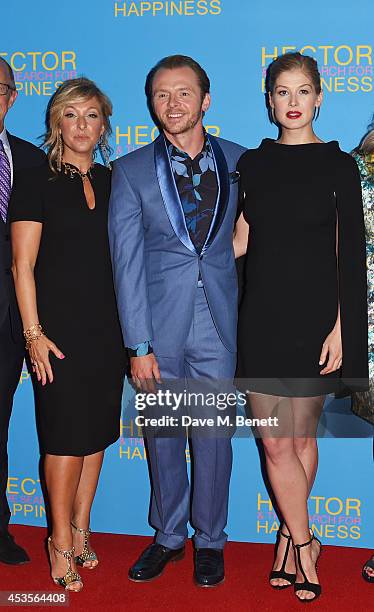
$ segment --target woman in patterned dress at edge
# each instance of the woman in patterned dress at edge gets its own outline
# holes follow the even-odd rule
[[[109,167],[109,148],[107,138],[110,133],[111,102],[92,81],[82,77],[64,82],[53,95],[48,106],[46,120],[47,130],[44,141],[49,161],[39,169],[20,173],[15,178],[10,208],[13,254],[13,275],[32,369],[39,438],[51,514],[51,534],[48,541],[52,577],[55,583],[71,591],[81,591],[83,583],[76,566],[94,569],[99,561],[89,542],[90,513],[106,448],[118,439],[121,400],[125,366],[125,355],[116,306],[107,233],[107,219],[110,189],[110,172],[108,168],[93,162],[97,146]]]
[[[354,393],[352,400],[352,409],[354,413],[374,425],[374,123],[372,123],[368,132],[359,145],[352,153],[360,171],[364,213],[366,240],[367,286],[368,330],[369,391]],[[374,583],[374,554],[365,564],[362,570],[362,577],[369,582]]]
[[[268,476],[281,518],[270,581],[272,587],[280,589],[293,585],[296,597],[303,602],[315,599],[322,593],[315,566],[322,546],[310,529],[307,502],[316,475],[318,459],[316,433],[326,394],[345,388],[364,388],[367,383],[367,337],[364,227],[360,183],[357,166],[351,156],[341,151],[336,141],[325,143],[314,134],[313,120],[319,111],[323,97],[318,66],[313,58],[294,52],[279,57],[269,66],[266,78],[270,118],[279,128],[278,140],[264,139],[259,148],[247,151],[238,162],[243,208],[235,229],[234,244],[236,257],[246,254],[246,282],[239,315],[238,340],[238,386],[246,391],[252,413],[255,418],[278,417],[278,427],[260,427],[257,431],[263,442]]]

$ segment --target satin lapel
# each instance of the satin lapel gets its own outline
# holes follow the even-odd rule
[[[156,173],[166,211],[172,226],[176,235],[186,248],[196,254],[196,251],[187,229],[184,212],[176,185],[170,162],[164,137],[161,134],[155,141],[154,145]]]
[[[217,200],[213,217],[209,230],[202,252],[203,254],[213,241],[223,221],[227,209],[230,185],[229,184],[229,174],[226,159],[220,146],[215,138],[208,135],[209,141],[212,147],[217,178],[218,188]]]

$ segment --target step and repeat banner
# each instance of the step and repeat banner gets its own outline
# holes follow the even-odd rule
[[[36,0],[31,3],[5,3],[1,10],[0,55],[10,63],[15,73],[19,97],[5,120],[10,132],[36,143],[44,130],[45,110],[50,97],[63,80],[83,75],[95,80],[111,99],[114,105],[112,146],[116,157],[126,154],[152,141],[158,133],[148,113],[144,92],[145,74],[163,56],[178,53],[194,56],[206,70],[212,82],[212,105],[206,117],[206,127],[210,132],[249,147],[256,147],[263,137],[276,137],[276,129],[269,124],[264,101],[264,79],[266,67],[273,58],[286,51],[299,50],[316,58],[319,63],[325,97],[316,131],[323,140],[338,139],[343,149],[349,151],[359,142],[372,118],[374,110],[373,79],[373,34],[374,6],[371,0],[362,0],[355,4],[348,0],[314,0],[312,9],[291,11],[275,0],[203,0],[149,1],[77,0],[72,4]],[[373,508],[374,504],[374,478],[372,428],[350,413],[348,401],[328,398],[320,425],[320,469],[310,500],[310,514],[314,530],[326,544],[374,548]],[[133,534],[153,534],[148,524],[149,482],[144,443],[136,426],[132,392],[128,384],[124,392],[120,440],[108,450],[93,510],[92,527],[98,531]],[[32,388],[28,371],[24,369],[16,396],[10,430],[8,495],[14,524],[45,525],[45,508],[40,484],[38,443],[35,428]],[[235,440],[228,531],[231,540],[273,542],[277,527],[277,518],[262,476],[259,450],[255,440],[249,437]],[[66,422],[66,428],[74,427],[74,422]],[[186,461],[191,461],[187,450]]]

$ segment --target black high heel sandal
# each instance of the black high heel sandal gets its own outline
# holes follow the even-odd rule
[[[374,557],[372,557],[365,563],[362,569],[362,576],[364,579],[366,581],[370,583],[374,583],[374,576],[370,576],[365,570],[365,568],[368,568],[374,570]]]
[[[297,559],[297,563],[300,570],[304,578],[304,582],[300,583],[294,582],[294,589],[296,596],[300,602],[305,603],[309,603],[316,600],[321,594],[322,590],[321,585],[315,583],[311,583],[308,579],[303,568],[301,561],[300,549],[309,545],[315,540],[319,543],[320,547],[320,552],[316,561],[315,566],[317,570],[317,562],[322,550],[322,545],[320,541],[312,534],[310,540],[302,544],[294,544],[293,546],[296,551]],[[303,599],[297,596],[297,592],[302,590],[308,591],[316,595],[310,599]]]
[[[285,571],[285,568],[287,561],[292,539],[290,535],[283,534],[281,527],[278,531],[278,534],[276,548],[276,555],[279,547],[280,535],[287,539],[287,544],[281,568],[278,570],[272,570],[269,577],[269,581],[276,579],[280,579],[287,580],[290,584],[278,585],[273,585],[270,581],[270,586],[275,589],[281,590],[287,588],[291,586],[295,583],[296,579],[296,573],[289,573]]]

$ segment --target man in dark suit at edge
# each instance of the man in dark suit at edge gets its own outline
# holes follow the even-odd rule
[[[10,511],[6,496],[8,473],[8,459],[7,452],[8,430],[14,395],[20,376],[25,352],[21,321],[18,310],[11,272],[12,257],[8,216],[8,205],[15,171],[23,168],[41,165],[45,159],[44,153],[33,144],[11,135],[6,130],[4,124],[5,117],[17,98],[14,75],[10,65],[0,57],[0,562],[17,565],[29,561],[29,557],[24,549],[17,545],[8,530]]]

